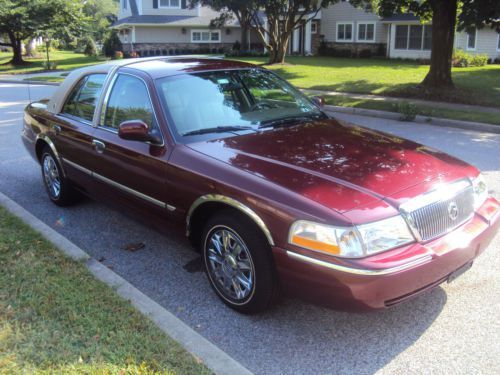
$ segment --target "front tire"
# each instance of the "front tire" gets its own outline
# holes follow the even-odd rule
[[[41,162],[42,175],[45,188],[50,199],[54,203],[59,206],[68,206],[73,204],[81,198],[81,196],[72,186],[70,182],[63,176],[62,169],[52,151],[47,145],[42,151]]]
[[[206,272],[212,287],[218,296],[227,305],[237,311],[249,314],[263,311],[270,307],[275,301],[278,293],[278,285],[271,250],[263,234],[257,229],[253,223],[239,214],[228,210],[216,214],[209,219],[205,226],[203,233],[202,249]]]

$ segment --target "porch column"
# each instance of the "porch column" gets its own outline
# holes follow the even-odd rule
[[[293,38],[292,53],[294,52],[298,52],[300,49],[300,30],[298,26],[297,28],[293,30]]]
[[[265,43],[268,44],[269,44],[269,35],[266,31],[264,34]],[[268,27],[268,23],[267,18],[264,23],[264,28],[265,30],[269,30]],[[268,50],[264,45],[264,52],[268,52]]]
[[[309,20],[305,25],[305,39],[304,54],[307,55],[311,55],[312,53],[312,32],[311,34],[312,26],[312,20]]]

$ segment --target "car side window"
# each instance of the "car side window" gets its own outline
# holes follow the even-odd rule
[[[140,120],[147,124],[151,132],[158,131],[152,106],[146,85],[141,79],[129,75],[119,74],[111,90],[106,107],[103,127],[110,128],[116,130],[122,122],[132,120]]]
[[[97,103],[101,93],[104,82],[106,78],[106,74],[92,74],[81,79],[71,92],[63,108],[62,112],[82,119],[87,121],[92,122]]]

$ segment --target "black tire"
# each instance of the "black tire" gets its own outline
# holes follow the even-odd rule
[[[202,236],[201,244],[206,273],[212,287],[218,296],[226,305],[239,312],[249,314],[261,312],[271,307],[278,297],[278,282],[271,250],[266,238],[253,222],[237,212],[230,210],[226,210],[214,214],[205,225]],[[239,251],[237,257],[226,255],[233,260],[222,257],[216,261],[217,256],[214,244],[224,233],[229,234],[234,244],[242,243],[244,248]],[[235,298],[232,293],[237,294],[234,283],[230,286],[229,290],[223,285],[227,277],[226,268],[233,274],[232,281],[238,283],[242,278],[248,282],[251,271],[245,269],[250,263],[253,267],[252,287],[243,289],[244,284],[240,282],[239,289],[241,293],[240,298]],[[243,296],[244,292],[248,295]]]
[[[72,205],[81,199],[81,194],[73,188],[70,181],[65,178],[62,172],[62,169],[57,159],[48,145],[43,149],[40,161],[41,163],[42,177],[44,185],[50,200],[57,205],[62,207]],[[59,190],[54,188],[49,183],[54,180],[58,181]],[[49,173],[48,170],[52,170],[54,173]]]

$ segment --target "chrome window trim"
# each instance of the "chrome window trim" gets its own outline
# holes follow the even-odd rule
[[[257,213],[247,206],[236,200],[232,198],[223,195],[215,194],[209,194],[198,197],[193,203],[189,209],[186,219],[186,233],[189,237],[190,231],[190,223],[192,215],[197,208],[203,204],[209,202],[219,202],[233,207],[239,210],[245,214],[256,223],[256,224],[263,232],[270,245],[274,246],[275,244],[270,231],[267,226]]]
[[[121,190],[142,199],[147,201],[162,208],[167,209],[171,211],[175,210],[175,207],[167,204],[157,199],[133,189],[101,175],[67,159],[63,158],[62,160],[69,165],[97,179]]]
[[[139,79],[144,84],[153,113],[162,141],[162,144],[153,144],[148,141],[143,143],[145,143],[159,147],[165,146],[165,138],[158,119],[153,103],[148,85],[144,79],[136,75],[124,72],[117,72],[113,71],[113,76],[110,81],[108,85],[105,87],[106,91],[104,98],[100,104],[99,111],[98,121],[96,122],[95,127],[118,135],[118,131],[104,125],[105,119],[105,115],[107,108],[108,102],[112,91],[116,81],[120,75],[127,75],[131,77]]]
[[[428,262],[432,259],[432,255],[426,255],[419,257],[401,265],[394,267],[382,269],[361,269],[343,266],[331,263],[310,257],[294,252],[286,250],[287,256],[297,259],[297,260],[333,270],[353,274],[367,276],[376,276],[392,274],[406,270],[423,264]]]

